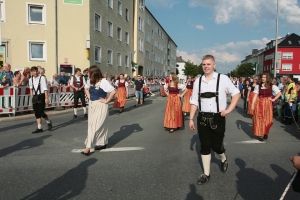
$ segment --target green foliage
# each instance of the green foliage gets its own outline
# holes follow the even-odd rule
[[[196,77],[200,72],[199,67],[193,63],[190,60],[185,63],[186,65],[184,70],[183,71],[186,76],[191,76]]]
[[[255,74],[255,70],[252,69],[256,66],[254,64],[250,63],[246,63],[244,64],[238,65],[234,70],[230,72],[230,75],[234,77],[249,77]]]

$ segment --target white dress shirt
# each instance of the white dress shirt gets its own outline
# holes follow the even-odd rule
[[[108,82],[108,81],[103,78],[103,79],[95,84],[96,89],[97,88],[100,88],[104,90],[104,92],[110,93],[112,91],[116,89]],[[85,84],[85,89],[89,89],[91,87],[90,80],[88,80],[86,86]]]
[[[227,108],[227,94],[230,94],[231,96],[235,96],[235,95],[240,93],[240,92],[231,81],[228,76],[222,74],[220,75],[219,86],[219,111],[224,110]],[[201,89],[200,93],[211,92],[216,92],[218,73],[214,72],[213,77],[207,83],[205,77],[206,76],[202,76]],[[214,98],[201,98],[201,112],[210,112],[217,113],[217,110],[216,97],[212,97]],[[196,105],[199,109],[198,100],[199,86],[199,82],[200,78],[197,78],[195,82],[194,81],[193,92],[190,101],[191,104]]]
[[[40,76],[30,78],[29,81],[29,85],[30,89],[33,89],[33,95],[35,95],[35,91],[38,93],[36,94],[40,94],[40,93],[41,90],[42,95],[46,89],[46,91],[48,90],[45,77],[43,76],[38,75]],[[39,82],[41,76],[40,86],[40,91],[38,89],[37,91],[38,87]],[[32,78],[33,80],[33,85],[32,82]]]
[[[184,84],[178,84],[178,89],[184,91],[186,89],[186,85]],[[164,86],[164,90],[167,91],[168,91],[168,84],[165,84]]]

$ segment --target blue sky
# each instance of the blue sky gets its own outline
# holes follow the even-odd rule
[[[221,73],[227,73],[234,69],[245,58],[246,54],[251,53],[253,49],[259,49],[264,48],[266,43],[275,38],[276,18],[276,0],[146,0],[146,6],[159,22],[178,46],[177,51],[177,56],[182,56],[183,60],[188,60],[200,65],[202,56],[206,54],[211,54],[215,56],[217,64],[217,71]],[[300,0],[279,0],[280,13],[279,16],[279,36],[284,36],[288,33],[295,33],[300,35]]]

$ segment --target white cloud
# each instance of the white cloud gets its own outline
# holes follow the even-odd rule
[[[189,0],[189,7],[199,7],[197,6],[207,7],[211,8],[214,12],[214,19],[217,24],[224,24],[228,23],[233,20],[239,20],[243,21],[245,25],[249,26],[253,26],[257,25],[260,21],[264,20],[271,21],[269,20],[275,21],[277,0],[273,0],[219,0]],[[287,21],[287,23],[300,25],[300,6],[297,0],[280,0],[279,3],[280,12],[279,17]]]
[[[146,7],[147,5],[147,4],[151,4],[158,7],[162,6],[163,7],[172,8],[177,2],[178,4],[178,0],[147,0],[146,3]]]
[[[244,59],[245,59],[246,54],[250,54],[252,53],[252,49],[260,49],[265,47],[266,45],[270,40],[266,38],[263,38],[259,40],[244,41],[236,42],[231,42],[224,44],[216,45],[212,47],[203,48],[200,52],[196,53],[190,54],[186,51],[177,51],[177,56],[182,56],[183,60],[187,61],[189,60],[195,64],[199,65],[201,63],[203,55],[209,54],[213,55],[215,57],[217,65],[217,71],[223,73],[227,73],[231,71],[236,68],[237,65]]]
[[[204,30],[204,26],[200,25],[196,25],[195,28],[200,30]]]

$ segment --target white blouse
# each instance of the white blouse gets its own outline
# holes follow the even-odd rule
[[[178,89],[184,91],[186,89],[186,85],[184,84],[178,84]],[[168,91],[168,84],[165,84],[164,86],[164,90],[167,91]]]
[[[125,87],[128,87],[128,83],[129,82],[125,81]],[[119,81],[120,80],[116,80],[115,85],[118,85]]]
[[[97,82],[95,86],[97,87],[97,86],[104,90],[104,92],[108,92],[109,93],[115,89],[107,80],[103,79],[101,81]],[[85,84],[85,89],[89,90],[88,89],[90,88],[91,84],[90,85],[90,80],[88,80],[86,86]]]
[[[272,92],[273,92],[277,95],[280,91],[280,90],[276,85],[272,85]],[[259,85],[256,85],[254,91],[255,94],[259,94]],[[262,86],[261,89],[266,89],[266,88]]]

